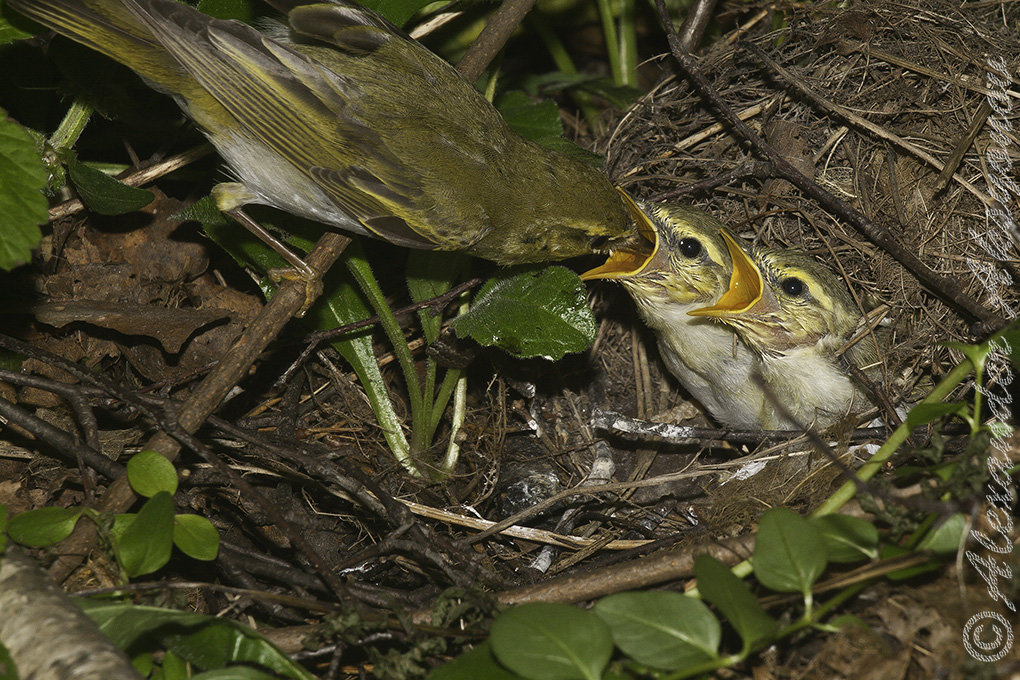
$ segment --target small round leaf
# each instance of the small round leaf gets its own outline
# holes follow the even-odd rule
[[[194,559],[205,561],[215,560],[218,552],[219,540],[218,532],[209,520],[202,516],[191,514],[179,514],[174,517],[173,543],[183,552]]]
[[[127,472],[130,485],[135,492],[144,497],[149,498],[162,491],[168,492],[171,496],[176,492],[178,484],[178,476],[173,464],[163,456],[154,451],[146,450],[135,454],[127,463]]]

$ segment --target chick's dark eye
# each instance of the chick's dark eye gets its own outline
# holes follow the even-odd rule
[[[804,283],[799,278],[793,277],[789,277],[780,281],[780,286],[785,293],[791,296],[801,296],[806,290]]]
[[[679,241],[678,245],[681,254],[688,258],[693,258],[699,255],[702,251],[702,247],[699,241],[695,238],[684,238]]]

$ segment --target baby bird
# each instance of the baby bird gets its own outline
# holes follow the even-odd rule
[[[731,277],[731,252],[741,248],[723,224],[707,214],[679,204],[632,204],[634,219],[654,247],[651,257],[618,250],[603,265],[582,274],[581,279],[609,279],[621,282],[635,302],[644,322],[656,333],[660,354],[667,368],[719,423],[737,429],[761,429],[765,426],[759,421],[764,395],[749,377],[759,363],[757,356],[730,328],[709,319],[689,316],[691,311],[715,302],[726,290]]]
[[[877,348],[870,336],[855,344],[843,356],[838,354],[862,321],[862,316],[845,283],[830,270],[810,257],[792,250],[760,248],[750,257],[741,250],[730,248],[734,262],[734,273],[728,289],[717,302],[688,312],[694,318],[714,318],[733,330],[759,355],[761,376],[774,394],[782,400],[795,422],[781,418],[767,399],[762,402],[758,416],[759,425],[766,429],[784,429],[806,425],[824,427],[870,406],[869,400],[849,376],[849,365],[864,368],[876,362]]]

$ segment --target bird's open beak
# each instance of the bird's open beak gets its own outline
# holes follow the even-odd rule
[[[688,315],[724,318],[747,313],[762,301],[764,286],[760,270],[735,240],[724,229],[722,233],[731,257],[732,269],[729,287],[715,304],[688,311]]]
[[[659,243],[658,234],[651,221],[643,212],[633,199],[621,189],[617,188],[630,210],[637,227],[638,233],[641,241],[640,248],[625,248],[614,251],[604,264],[580,274],[581,280],[608,279],[618,279],[625,278],[639,274],[655,256],[658,251]]]

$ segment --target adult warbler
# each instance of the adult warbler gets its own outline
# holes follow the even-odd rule
[[[760,356],[760,374],[773,394],[780,399],[793,418],[793,423],[777,414],[770,400],[763,401],[759,419],[761,426],[767,429],[780,429],[802,425],[827,426],[844,417],[863,411],[871,405],[850,375],[850,365],[866,370],[876,363],[877,347],[872,336],[866,336],[843,353],[843,349],[860,325],[863,317],[844,282],[825,266],[808,256],[792,250],[759,247],[750,257],[742,249],[730,247],[735,269],[728,288],[716,303],[687,312],[696,318],[714,318],[737,332],[746,344]]]
[[[603,265],[582,274],[582,279],[611,279],[622,283],[634,301],[642,318],[657,336],[659,351],[665,365],[691,395],[721,424],[738,429],[760,429],[767,426],[760,419],[764,395],[749,376],[759,367],[759,359],[732,329],[708,319],[689,316],[691,311],[714,302],[726,291],[732,270],[731,250],[741,251],[738,242],[719,221],[705,213],[676,204],[643,204],[633,210],[638,223],[654,246],[651,256],[617,251]]]
[[[176,0],[6,0],[17,11],[132,68],[153,87],[172,96],[218,149],[237,181],[217,186],[213,193],[221,210],[232,211],[244,204],[262,203],[350,232],[365,234],[411,248],[458,250],[503,264],[557,260],[620,247],[636,238],[631,219],[622,197],[599,170],[577,159],[545,149],[515,134],[491,105],[447,63],[371,11],[342,0],[307,3],[270,0],[275,7],[287,13],[287,25],[277,23],[260,32],[240,22],[214,19]]]

